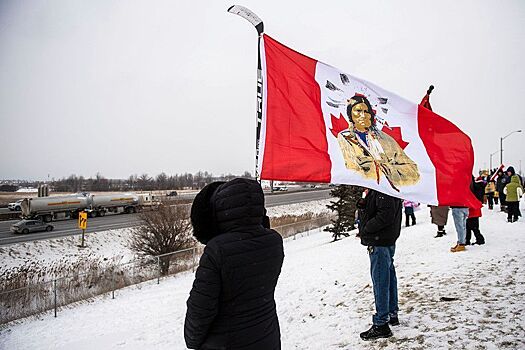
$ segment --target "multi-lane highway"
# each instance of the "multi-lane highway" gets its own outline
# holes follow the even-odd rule
[[[82,233],[77,227],[76,220],[65,220],[53,222],[55,229],[50,232],[38,232],[26,234],[15,234],[10,231],[10,226],[18,220],[5,221],[0,222],[0,245],[6,245],[14,243],[52,238],[73,235]],[[321,190],[316,190],[300,192],[282,192],[265,195],[266,206],[269,207],[326,199],[330,198],[329,190],[325,189]],[[135,226],[138,222],[137,214],[119,214],[111,215],[109,214],[104,217],[92,218],[88,219],[88,227],[86,232],[93,232]]]

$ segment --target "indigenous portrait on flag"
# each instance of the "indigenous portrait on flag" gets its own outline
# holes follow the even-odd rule
[[[346,168],[359,173],[366,178],[375,180],[379,184],[381,176],[385,177],[394,190],[403,185],[412,185],[418,182],[420,177],[417,166],[405,153],[398,143],[390,136],[376,127],[375,112],[367,98],[360,94],[355,94],[348,102],[347,107],[348,127],[337,134],[337,138],[345,161]]]
[[[418,105],[363,79],[347,74],[334,67],[316,60],[287,47],[264,33],[260,38],[262,77],[262,106],[258,164],[261,179],[357,185],[411,201],[435,205],[450,205],[476,207],[482,206],[469,189],[474,159],[470,138],[451,122],[422,106]]]

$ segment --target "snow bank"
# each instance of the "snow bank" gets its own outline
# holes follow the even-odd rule
[[[369,274],[369,263],[365,248],[353,236],[331,244],[331,235],[321,231],[300,239],[285,241],[285,261],[276,292],[276,298],[282,335],[282,349],[519,349],[525,348],[525,271],[523,261],[525,250],[525,222],[506,223],[504,213],[485,211],[480,223],[487,242],[484,246],[469,246],[466,252],[450,253],[449,248],[456,241],[451,217],[447,226],[448,235],[438,239],[434,238],[436,227],[430,224],[427,209],[416,212],[418,225],[404,229],[397,244],[396,261],[399,289],[401,325],[393,328],[394,337],[370,343],[361,342],[358,334],[369,327],[373,310],[373,300]],[[108,296],[61,310],[55,319],[51,313],[10,324],[3,328],[0,335],[0,348],[5,349],[120,349],[184,349],[183,328],[186,301],[193,279],[193,273],[185,273],[178,276],[164,279],[159,285],[151,282],[117,291],[115,301]],[[459,298],[450,302],[441,301],[441,297]]]
[[[38,261],[42,264],[51,264],[58,260],[67,261],[72,261],[84,258],[88,256],[94,259],[108,259],[125,263],[137,258],[134,252],[129,249],[127,245],[130,229],[117,229],[90,233],[86,233],[87,248],[82,249],[77,247],[80,243],[80,234],[61,238],[20,243],[0,247],[0,271],[32,262]],[[316,214],[326,214],[331,213],[326,207],[330,200],[322,200],[268,208],[268,215],[271,217],[277,217],[285,215],[301,215],[310,212]]]

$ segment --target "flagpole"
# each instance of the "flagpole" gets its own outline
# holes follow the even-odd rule
[[[257,95],[256,118],[256,134],[255,157],[255,179],[260,183],[259,168],[258,170],[259,147],[260,135],[262,119],[263,88],[263,82],[261,58],[261,51],[260,49],[262,36],[264,32],[264,25],[262,20],[253,12],[245,7],[238,5],[234,5],[227,9],[228,13],[236,14],[250,22],[254,26],[258,33],[258,52],[257,75]]]
[[[256,120],[256,134],[255,157],[255,172],[254,176],[256,180],[260,183],[261,182],[259,174],[258,164],[259,158],[259,152],[260,136],[262,120],[262,114],[263,92],[263,79],[262,74],[261,55],[261,51],[260,49],[262,37],[262,31],[258,37],[258,56],[257,79],[257,97]]]

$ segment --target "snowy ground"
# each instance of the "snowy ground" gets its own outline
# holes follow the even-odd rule
[[[362,342],[357,334],[369,327],[373,310],[373,301],[366,250],[353,236],[331,244],[329,234],[322,231],[296,240],[287,240],[285,244],[285,261],[276,292],[276,299],[281,327],[283,349],[525,349],[525,265],[523,261],[525,250],[525,222],[506,223],[506,216],[498,211],[485,210],[480,227],[488,242],[483,246],[469,246],[466,252],[450,253],[448,248],[456,242],[451,216],[447,228],[448,236],[434,239],[435,227],[429,223],[427,207],[415,213],[419,221],[416,226],[403,229],[397,245],[396,262],[399,288],[401,325],[393,328],[394,337],[370,343]],[[57,319],[51,313],[12,323],[0,329],[0,349],[184,349],[183,328],[186,301],[193,279],[193,273],[185,273],[178,276],[164,279],[160,285],[151,282],[117,291],[115,301],[107,296],[60,310]],[[450,302],[440,301],[440,297],[452,297],[460,300]]]
[[[53,239],[18,243],[0,247],[0,273],[4,270],[14,267],[34,263],[51,265],[58,262],[65,263],[87,258],[114,261],[120,263],[125,263],[138,258],[128,247],[129,229],[116,229],[90,233],[86,234],[87,249],[78,248],[80,241],[80,235],[71,236]],[[330,210],[326,206],[331,200],[326,200],[307,202],[268,208],[268,217],[279,217],[285,215],[300,215],[308,213],[319,214],[331,214]]]

